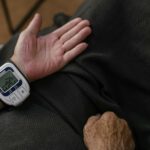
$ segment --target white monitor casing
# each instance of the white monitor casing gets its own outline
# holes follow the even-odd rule
[[[9,63],[6,63],[0,67],[0,80],[2,80],[6,79],[6,82],[4,81],[0,81],[1,82],[4,84],[7,83],[9,85],[6,89],[8,90],[4,90],[3,87],[2,88],[0,84],[0,99],[6,104],[12,106],[17,106],[23,103],[23,102],[30,94],[30,87],[27,80],[26,79],[18,69],[13,63],[7,62]],[[12,83],[15,79],[15,83],[13,85]],[[9,74],[9,77],[7,77],[8,76]],[[5,76],[6,74],[6,77]]]

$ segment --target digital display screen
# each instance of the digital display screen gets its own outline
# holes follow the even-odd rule
[[[3,73],[5,74],[1,76],[0,79],[0,88],[5,92],[9,89],[15,84],[18,82],[17,78],[15,77],[11,71],[7,71],[9,72]]]

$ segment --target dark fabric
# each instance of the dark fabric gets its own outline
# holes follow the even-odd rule
[[[149,107],[150,101],[150,55],[149,51],[150,45],[150,25],[149,21],[150,15],[150,1],[146,0],[87,0],[80,8],[77,12],[74,17],[80,16],[90,20],[93,31],[92,35],[87,40],[89,47],[85,52],[59,72],[44,79],[35,82],[31,84],[31,95],[23,105],[17,108],[3,111],[0,115],[0,149],[5,150],[25,150],[29,149],[44,150],[48,149],[61,150],[81,150],[85,149],[82,139],[82,129],[88,117],[99,112],[110,111],[116,112],[120,117],[124,117],[128,122],[133,132],[138,150],[149,150],[150,144],[150,111]],[[0,60],[2,64],[10,55],[13,49],[12,43],[9,43],[10,52],[6,52],[7,45],[0,54]]]

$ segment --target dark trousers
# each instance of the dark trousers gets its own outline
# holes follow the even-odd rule
[[[81,150],[86,149],[83,142],[83,137],[82,130],[86,121],[90,116],[98,113],[102,113],[106,111],[113,111],[127,120],[133,132],[135,138],[137,149],[144,150],[148,150],[150,146],[150,111],[149,107],[150,101],[150,31],[150,1],[146,0],[141,1],[139,0],[88,0],[82,5],[74,16],[75,17],[79,16],[90,20],[93,33],[87,40],[89,46],[87,50],[59,72],[31,84],[31,95],[21,107],[3,110],[0,115],[0,149],[5,150],[26,150],[30,149],[43,150]],[[0,64],[4,63],[12,54],[16,42],[15,37],[6,45],[0,53]]]

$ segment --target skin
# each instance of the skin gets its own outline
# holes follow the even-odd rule
[[[71,21],[62,27],[53,32],[48,34],[44,36],[37,36],[40,30],[42,23],[42,19],[40,15],[36,14],[31,22],[25,30],[21,33],[14,51],[14,53],[11,59],[20,69],[30,81],[33,81],[47,76],[52,74],[56,72],[62,68],[69,62],[78,55],[84,51],[87,48],[88,44],[82,41],[88,36],[91,34],[91,29],[89,26],[90,24],[88,20],[82,20],[81,18],[77,18]]]
[[[134,150],[135,148],[135,144],[132,135],[131,131],[126,121],[117,117],[113,112],[106,112],[101,116],[99,115],[90,117],[84,127],[83,134],[84,132],[84,141],[86,145],[89,150]]]

